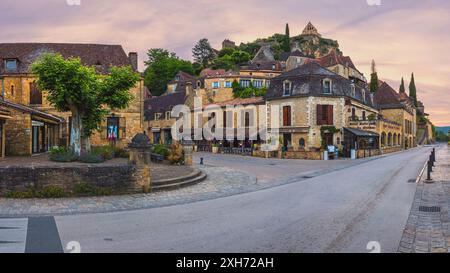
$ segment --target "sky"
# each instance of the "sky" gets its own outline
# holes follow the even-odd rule
[[[450,126],[450,0],[276,0],[121,0],[0,0],[0,42],[51,42],[121,44],[127,52],[138,51],[141,63],[139,69],[143,69],[147,50],[151,48],[165,48],[186,59],[192,59],[191,50],[196,41],[207,37],[213,46],[220,49],[221,42],[227,38],[239,43],[284,32],[285,24],[289,22],[291,35],[299,34],[310,20],[324,37],[338,40],[342,51],[351,57],[358,69],[369,78],[371,59],[375,60],[379,77],[397,90],[403,76],[408,86],[412,71],[414,72],[419,100],[423,101],[433,123],[439,126]]]

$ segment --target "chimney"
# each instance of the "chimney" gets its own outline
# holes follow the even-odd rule
[[[138,56],[137,52],[130,52],[128,58],[129,56],[129,60],[131,64],[132,68],[134,71],[138,71]]]
[[[186,85],[186,96],[189,96],[193,91],[193,87],[191,82],[187,82]]]

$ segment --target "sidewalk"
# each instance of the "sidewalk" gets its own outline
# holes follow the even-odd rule
[[[445,253],[450,252],[450,146],[446,145],[436,149],[436,162],[431,177],[434,183],[425,183],[426,175],[426,170],[419,183],[416,192],[410,215],[406,225],[398,251],[405,253]]]

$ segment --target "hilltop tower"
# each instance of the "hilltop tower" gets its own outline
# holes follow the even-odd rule
[[[310,22],[309,22],[302,32],[302,36],[314,36],[321,37],[321,33],[320,35],[316,27]]]

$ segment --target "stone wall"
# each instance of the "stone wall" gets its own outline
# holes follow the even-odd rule
[[[33,75],[19,75],[15,76],[7,76],[4,80],[6,99],[13,102],[33,107],[37,109],[45,112],[65,119],[65,123],[60,125],[60,131],[59,140],[60,145],[65,146],[69,145],[69,124],[70,112],[59,112],[51,105],[47,99],[48,93],[45,91],[42,92],[42,105],[29,105],[30,101],[30,85],[38,79]],[[122,148],[129,144],[132,137],[138,133],[142,133],[144,129],[143,123],[144,83],[142,78],[130,91],[133,96],[133,100],[126,109],[120,110],[110,110],[118,117],[125,118],[126,121],[125,136],[116,142],[117,146]],[[17,155],[31,155],[31,130],[29,133],[29,147],[24,147],[27,145],[19,145],[20,147],[12,146],[8,144],[11,148],[12,154]],[[31,128],[31,118],[29,124],[23,113],[19,113],[20,117],[16,118],[17,132],[22,127],[22,134],[28,135],[24,128]],[[92,145],[105,145],[109,144],[103,130],[93,135],[91,141]],[[24,125],[19,124],[20,119],[23,119]],[[15,138],[14,132],[10,138]],[[9,129],[8,134],[12,131]]]
[[[134,165],[124,163],[118,164],[99,165],[85,164],[76,164],[61,166],[13,166],[0,168],[0,195],[4,194],[10,191],[16,191],[20,192],[32,188],[38,191],[43,189],[48,186],[57,186],[69,193],[73,191],[75,185],[81,183],[86,183],[98,187],[111,189],[113,194],[136,193],[142,193],[143,191],[141,180],[145,174]]]
[[[281,158],[288,159],[296,159],[317,160],[322,160],[323,158],[320,151],[289,151],[285,152],[277,151],[273,151],[268,153],[268,157],[271,158],[280,158],[280,153],[282,153]],[[266,152],[259,150],[253,152],[253,156],[256,157],[265,158],[266,156]]]
[[[7,144],[5,150],[6,156],[16,155],[20,156],[25,155],[31,155],[32,152],[31,141],[32,134],[31,129],[32,128],[31,115],[11,108],[11,114],[12,118],[7,120],[4,126],[5,131],[7,132],[5,139]]]

